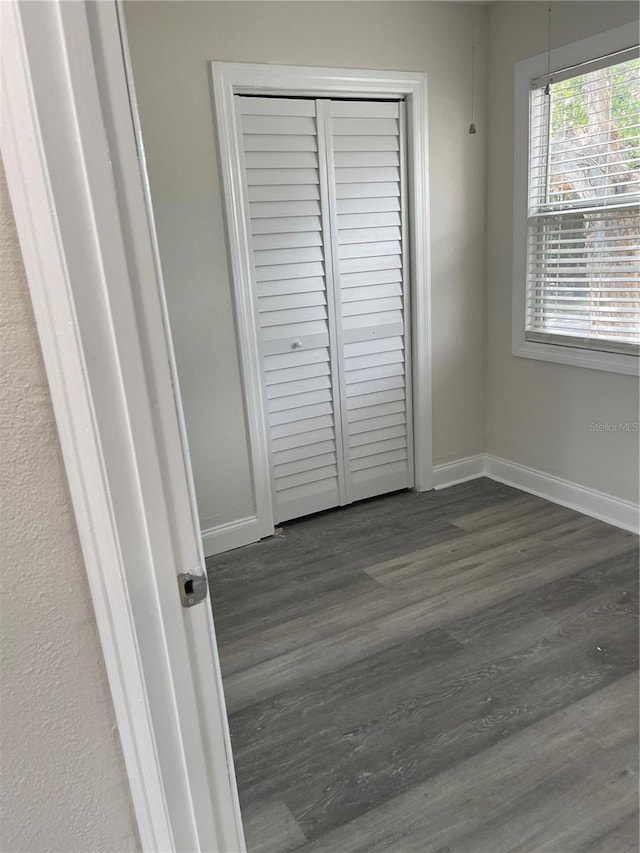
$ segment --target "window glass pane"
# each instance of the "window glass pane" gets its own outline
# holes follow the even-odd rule
[[[612,199],[640,192],[640,60],[635,59],[559,82],[551,86],[551,116],[549,132],[549,166],[547,203],[555,205],[570,202]]]
[[[529,282],[527,306],[527,328],[538,333],[561,335],[568,338],[597,339],[604,338],[621,342],[640,343],[640,279],[638,272],[640,249],[638,238],[638,217],[633,213],[604,210],[600,212],[551,214],[537,219],[529,234]]]

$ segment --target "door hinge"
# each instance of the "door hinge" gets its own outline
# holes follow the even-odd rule
[[[181,603],[183,607],[191,607],[205,600],[208,593],[208,583],[206,574],[199,575],[188,573],[182,573],[178,575],[178,581],[180,593]]]

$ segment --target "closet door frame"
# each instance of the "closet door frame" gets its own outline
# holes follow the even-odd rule
[[[260,537],[273,535],[274,523],[266,417],[262,385],[259,329],[254,304],[251,251],[243,171],[243,160],[234,101],[235,95],[266,95],[284,97],[382,99],[405,99],[406,109],[407,175],[411,363],[412,368],[414,491],[420,492],[432,489],[431,325],[429,219],[427,74],[420,72],[402,72],[218,62],[211,62],[214,105],[217,126],[234,295],[238,341],[255,492],[256,510]]]

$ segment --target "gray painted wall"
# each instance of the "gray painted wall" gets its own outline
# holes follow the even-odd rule
[[[513,88],[515,62],[545,51],[547,43],[547,5],[539,2],[493,3],[489,9],[488,141],[487,346],[487,451],[491,453],[623,499],[637,502],[639,461],[637,432],[593,432],[590,423],[638,422],[638,380],[634,377],[513,357],[511,351],[512,236],[513,226],[514,95]],[[553,2],[552,7],[553,45],[565,44],[638,19],[638,4],[629,2]]]
[[[0,353],[3,373],[0,388],[0,490],[4,498],[0,514],[1,568],[0,599],[1,703],[0,751],[2,758],[2,789],[0,795],[0,848],[7,853],[83,853],[97,851],[125,853],[138,849],[137,833],[109,690],[63,465],[38,338],[2,166],[0,161]]]
[[[202,527],[207,528],[253,514],[254,504],[239,371],[208,68],[208,60],[218,60],[424,71],[429,73],[433,310],[433,439],[435,463],[442,463],[484,450],[485,218],[485,149],[487,132],[483,102],[487,9],[477,6],[478,134],[469,137],[471,5],[465,4],[406,2],[267,2],[127,2],[125,10],[169,307],[193,463]]]

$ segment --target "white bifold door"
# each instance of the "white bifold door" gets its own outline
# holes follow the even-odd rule
[[[247,224],[251,244],[255,309],[258,318],[275,521],[282,521],[413,485],[409,301],[405,212],[404,103],[395,101],[368,101],[237,96],[238,129],[244,160]]]

